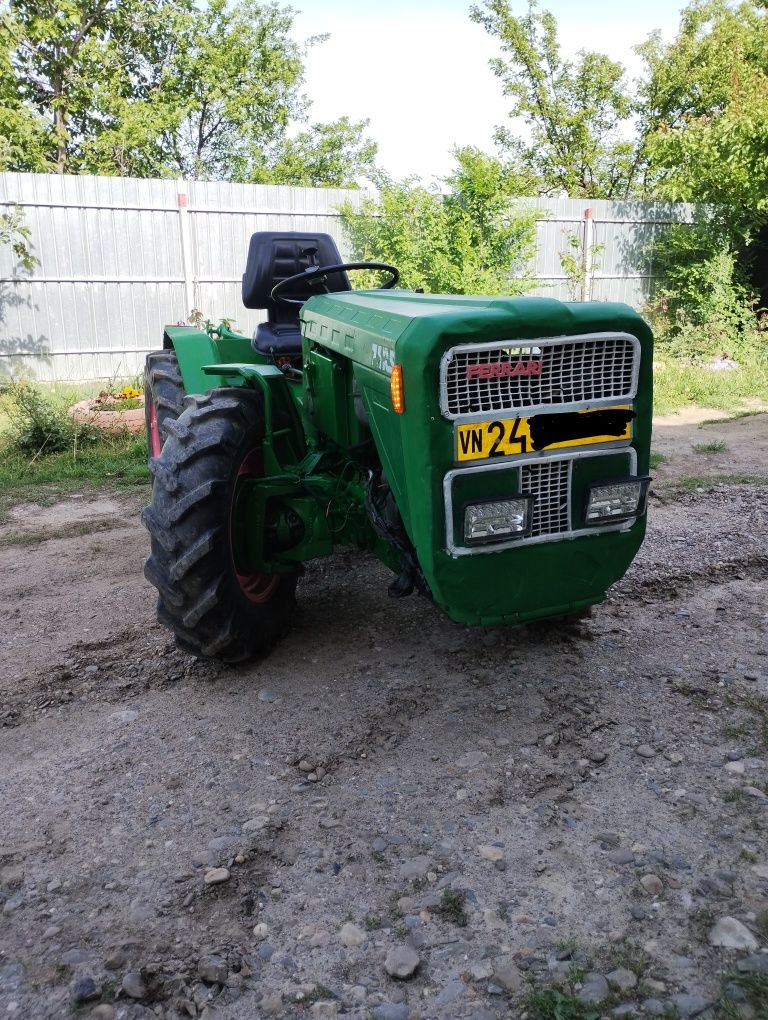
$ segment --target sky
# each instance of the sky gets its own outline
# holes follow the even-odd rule
[[[310,121],[330,121],[347,114],[352,120],[370,119],[369,134],[379,145],[378,164],[398,179],[414,174],[426,181],[442,179],[454,168],[451,151],[455,146],[474,145],[493,152],[493,128],[508,121],[508,103],[501,94],[501,84],[487,64],[499,51],[492,37],[469,19],[469,0],[295,0],[294,36],[301,40],[315,34],[330,33],[328,41],[311,49],[307,57],[305,93],[312,102]],[[540,5],[556,14],[562,53],[568,57],[585,48],[600,51],[625,64],[633,77],[642,66],[631,48],[657,28],[668,41],[674,37],[683,3],[674,0],[646,0],[641,4],[616,0],[546,0]],[[522,13],[527,9],[527,0],[511,0],[513,12]]]

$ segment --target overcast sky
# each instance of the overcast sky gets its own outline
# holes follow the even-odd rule
[[[296,37],[301,39],[320,33],[330,33],[331,39],[311,50],[306,64],[306,95],[314,102],[309,115],[314,122],[332,120],[346,114],[355,120],[370,118],[369,134],[379,143],[379,163],[398,179],[414,173],[426,180],[445,176],[452,169],[451,148],[471,144],[492,152],[494,127],[505,122],[508,110],[499,82],[488,68],[488,60],[498,53],[491,36],[468,19],[470,0],[294,0]],[[557,16],[563,53],[571,55],[584,48],[597,50],[625,63],[634,75],[641,67],[631,48],[659,28],[667,40],[674,36],[683,4],[673,0],[645,0],[642,4],[609,0],[551,0],[542,4]],[[527,8],[526,0],[512,0],[513,11],[523,13]]]

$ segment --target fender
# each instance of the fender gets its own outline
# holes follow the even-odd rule
[[[163,345],[165,349],[172,349],[176,354],[186,394],[203,394],[216,387],[226,385],[223,377],[217,378],[215,373],[203,373],[203,367],[219,363],[239,363],[271,365],[271,360],[254,352],[247,338],[239,336],[222,326],[210,332],[184,325],[165,327]]]

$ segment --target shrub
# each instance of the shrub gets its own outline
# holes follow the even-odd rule
[[[366,200],[358,213],[349,203],[341,207],[342,222],[347,233],[356,259],[388,262],[399,267],[402,285],[411,289],[421,288],[430,293],[467,294],[519,294],[529,289],[528,264],[535,246],[535,211],[513,211],[512,200],[517,181],[502,163],[470,147],[455,153],[459,169],[446,180],[447,192],[426,188],[411,181],[384,183],[377,200]],[[365,278],[362,285],[377,286],[372,278]]]
[[[78,424],[69,415],[65,402],[45,395],[39,388],[28,382],[13,382],[8,389],[10,399],[9,414],[11,426],[11,446],[20,452],[36,456],[64,451],[77,446],[94,443],[99,435],[99,430],[93,426]]]
[[[647,312],[654,328],[659,350],[672,356],[693,359],[710,358],[725,353],[737,359],[762,359],[768,355],[768,320],[748,284],[739,264],[738,256],[725,228],[709,217],[694,225],[674,225],[654,246],[654,262],[664,280]]]

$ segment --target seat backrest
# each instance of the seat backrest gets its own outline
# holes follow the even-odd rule
[[[333,238],[329,234],[282,231],[265,231],[254,233],[250,240],[246,268],[242,278],[242,300],[247,309],[267,309],[269,321],[298,321],[298,305],[293,309],[276,304],[270,297],[271,290],[277,283],[305,270],[312,265],[331,265],[340,263],[342,259]],[[351,289],[347,273],[330,274],[324,287],[329,291],[334,292]],[[309,290],[292,288],[286,291],[286,296],[308,298],[313,293],[322,293],[321,289]]]

